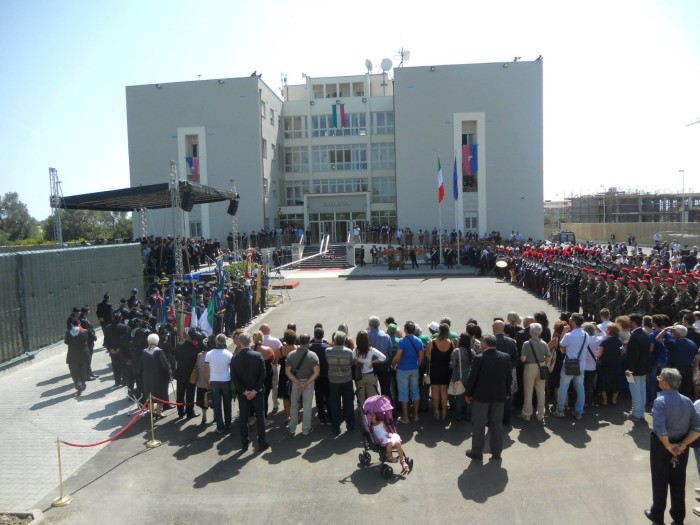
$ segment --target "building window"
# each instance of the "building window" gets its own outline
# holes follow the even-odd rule
[[[271,144],[271,150],[272,158],[274,159],[276,155],[276,146],[275,144]]]
[[[261,117],[264,118],[266,117],[266,102],[261,100],[260,105],[261,103]]]
[[[374,177],[372,180],[372,203],[393,203],[396,199],[396,194],[395,177]]]
[[[342,136],[363,136],[367,134],[366,113],[345,113],[344,127],[338,128],[334,128],[332,115],[318,115],[312,116],[312,137]]]
[[[372,169],[393,169],[395,166],[395,158],[394,143],[377,143],[372,145]]]
[[[342,178],[340,179],[316,179],[312,181],[312,193],[320,194],[339,193],[345,193],[364,192],[368,191],[368,184],[366,178]]]
[[[301,138],[307,138],[307,116],[292,116],[290,117],[284,117],[284,138],[288,139]]]
[[[202,236],[202,226],[201,222],[191,222],[189,223],[190,227],[190,238],[201,238]]]
[[[268,180],[267,178],[263,178],[263,195],[264,197],[268,197]]]
[[[309,160],[307,147],[303,146],[284,147],[284,171],[291,173],[309,173]]]
[[[478,231],[478,221],[477,217],[465,217],[465,229],[468,231]]]
[[[385,111],[383,112],[375,112],[371,113],[372,134],[377,135],[394,134],[394,113],[391,111]]]
[[[381,226],[385,224],[392,226],[396,226],[397,224],[396,211],[390,210],[385,210],[381,211],[371,211],[371,226]]]
[[[309,193],[309,181],[287,181],[284,186],[285,196],[285,205],[290,206],[303,205],[304,203],[303,195]]]
[[[474,139],[474,134],[472,133],[466,133],[462,134],[462,145],[471,145],[475,144]]]
[[[275,113],[274,109],[270,108],[270,123],[273,127],[275,124]]]
[[[267,141],[266,139],[262,139],[262,154],[263,158],[267,158]]]
[[[352,145],[338,145],[316,146],[312,146],[313,164],[313,169],[318,172],[331,171],[368,170],[367,151],[367,145],[363,144],[354,144]]]

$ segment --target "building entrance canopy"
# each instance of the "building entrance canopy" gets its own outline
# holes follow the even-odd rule
[[[60,200],[59,208],[72,209],[84,209],[102,211],[125,212],[141,209],[155,209],[170,208],[172,204],[171,192],[169,183],[157,184],[93,193],[63,197]],[[181,204],[187,198],[192,199],[192,204],[203,204],[236,199],[237,194],[231,191],[222,190],[186,181],[179,181],[179,191]]]

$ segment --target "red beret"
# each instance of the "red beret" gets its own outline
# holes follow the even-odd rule
[[[631,271],[629,269],[629,268],[624,267],[620,270],[627,272]]]
[[[638,272],[638,270],[636,269],[632,269],[630,272],[630,273],[637,274]]]
[[[642,276],[647,279],[648,279],[652,277],[651,274],[647,273],[646,273]]]
[[[616,280],[620,282],[624,282],[624,278],[620,277],[619,276]]]
[[[668,268],[664,268],[660,271],[663,273],[667,273],[669,272]]]
[[[653,280],[658,281],[662,280],[661,279],[659,276],[655,276],[654,275]]]
[[[693,273],[688,273],[687,275],[686,273],[686,278],[695,278],[695,275],[691,274]]]
[[[628,282],[628,284],[632,284],[636,285],[638,283],[635,280],[631,279]]]
[[[680,281],[679,283],[678,281],[678,286],[687,286],[687,283],[684,281]]]
[[[639,282],[642,284],[648,285],[649,283],[650,282],[646,279],[644,279]]]
[[[673,283],[675,282],[673,278],[670,277],[665,279],[665,282],[669,283]]]

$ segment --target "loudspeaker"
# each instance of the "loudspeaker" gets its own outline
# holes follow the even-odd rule
[[[227,211],[228,215],[235,216],[237,212],[239,203],[239,199],[237,198],[230,200],[230,202]]]
[[[195,197],[193,193],[189,192],[185,192],[181,201],[181,207],[183,211],[187,212],[191,212],[193,208],[195,201]]]

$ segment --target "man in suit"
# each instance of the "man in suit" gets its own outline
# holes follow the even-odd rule
[[[629,388],[632,399],[632,409],[629,417],[633,422],[642,421],[644,417],[645,404],[646,400],[646,377],[651,371],[651,361],[652,355],[650,351],[650,340],[648,334],[643,330],[642,325],[643,319],[640,314],[636,313],[629,316],[632,330],[630,336],[627,346],[626,355],[626,374],[628,378],[632,377],[635,381],[629,384]]]
[[[506,400],[510,397],[512,376],[511,371],[510,359],[508,355],[496,349],[496,337],[492,334],[484,334],[482,341],[483,352],[475,357],[465,387],[465,394],[472,407],[473,432],[472,437],[472,448],[466,451],[466,455],[473,460],[481,461],[483,457],[483,451],[485,439],[485,429],[487,421],[490,429],[490,450],[493,460],[500,460],[503,446],[502,425],[504,407]]]
[[[264,407],[264,382],[266,373],[264,361],[262,355],[250,348],[252,339],[250,334],[244,332],[240,334],[239,339],[242,347],[231,360],[231,376],[239,396],[239,408],[240,414],[239,419],[242,447],[243,451],[247,451],[250,441],[249,436],[247,415],[251,412],[255,414],[257,422],[258,444],[258,451],[261,452],[270,447],[266,441]]]
[[[495,318],[492,325],[492,330],[497,342],[496,350],[508,354],[512,375],[519,361],[519,354],[516,341],[512,338],[505,335],[505,323],[503,319],[499,318]],[[503,413],[503,425],[511,425],[511,410],[512,406],[511,402],[510,391],[505,402]]]

